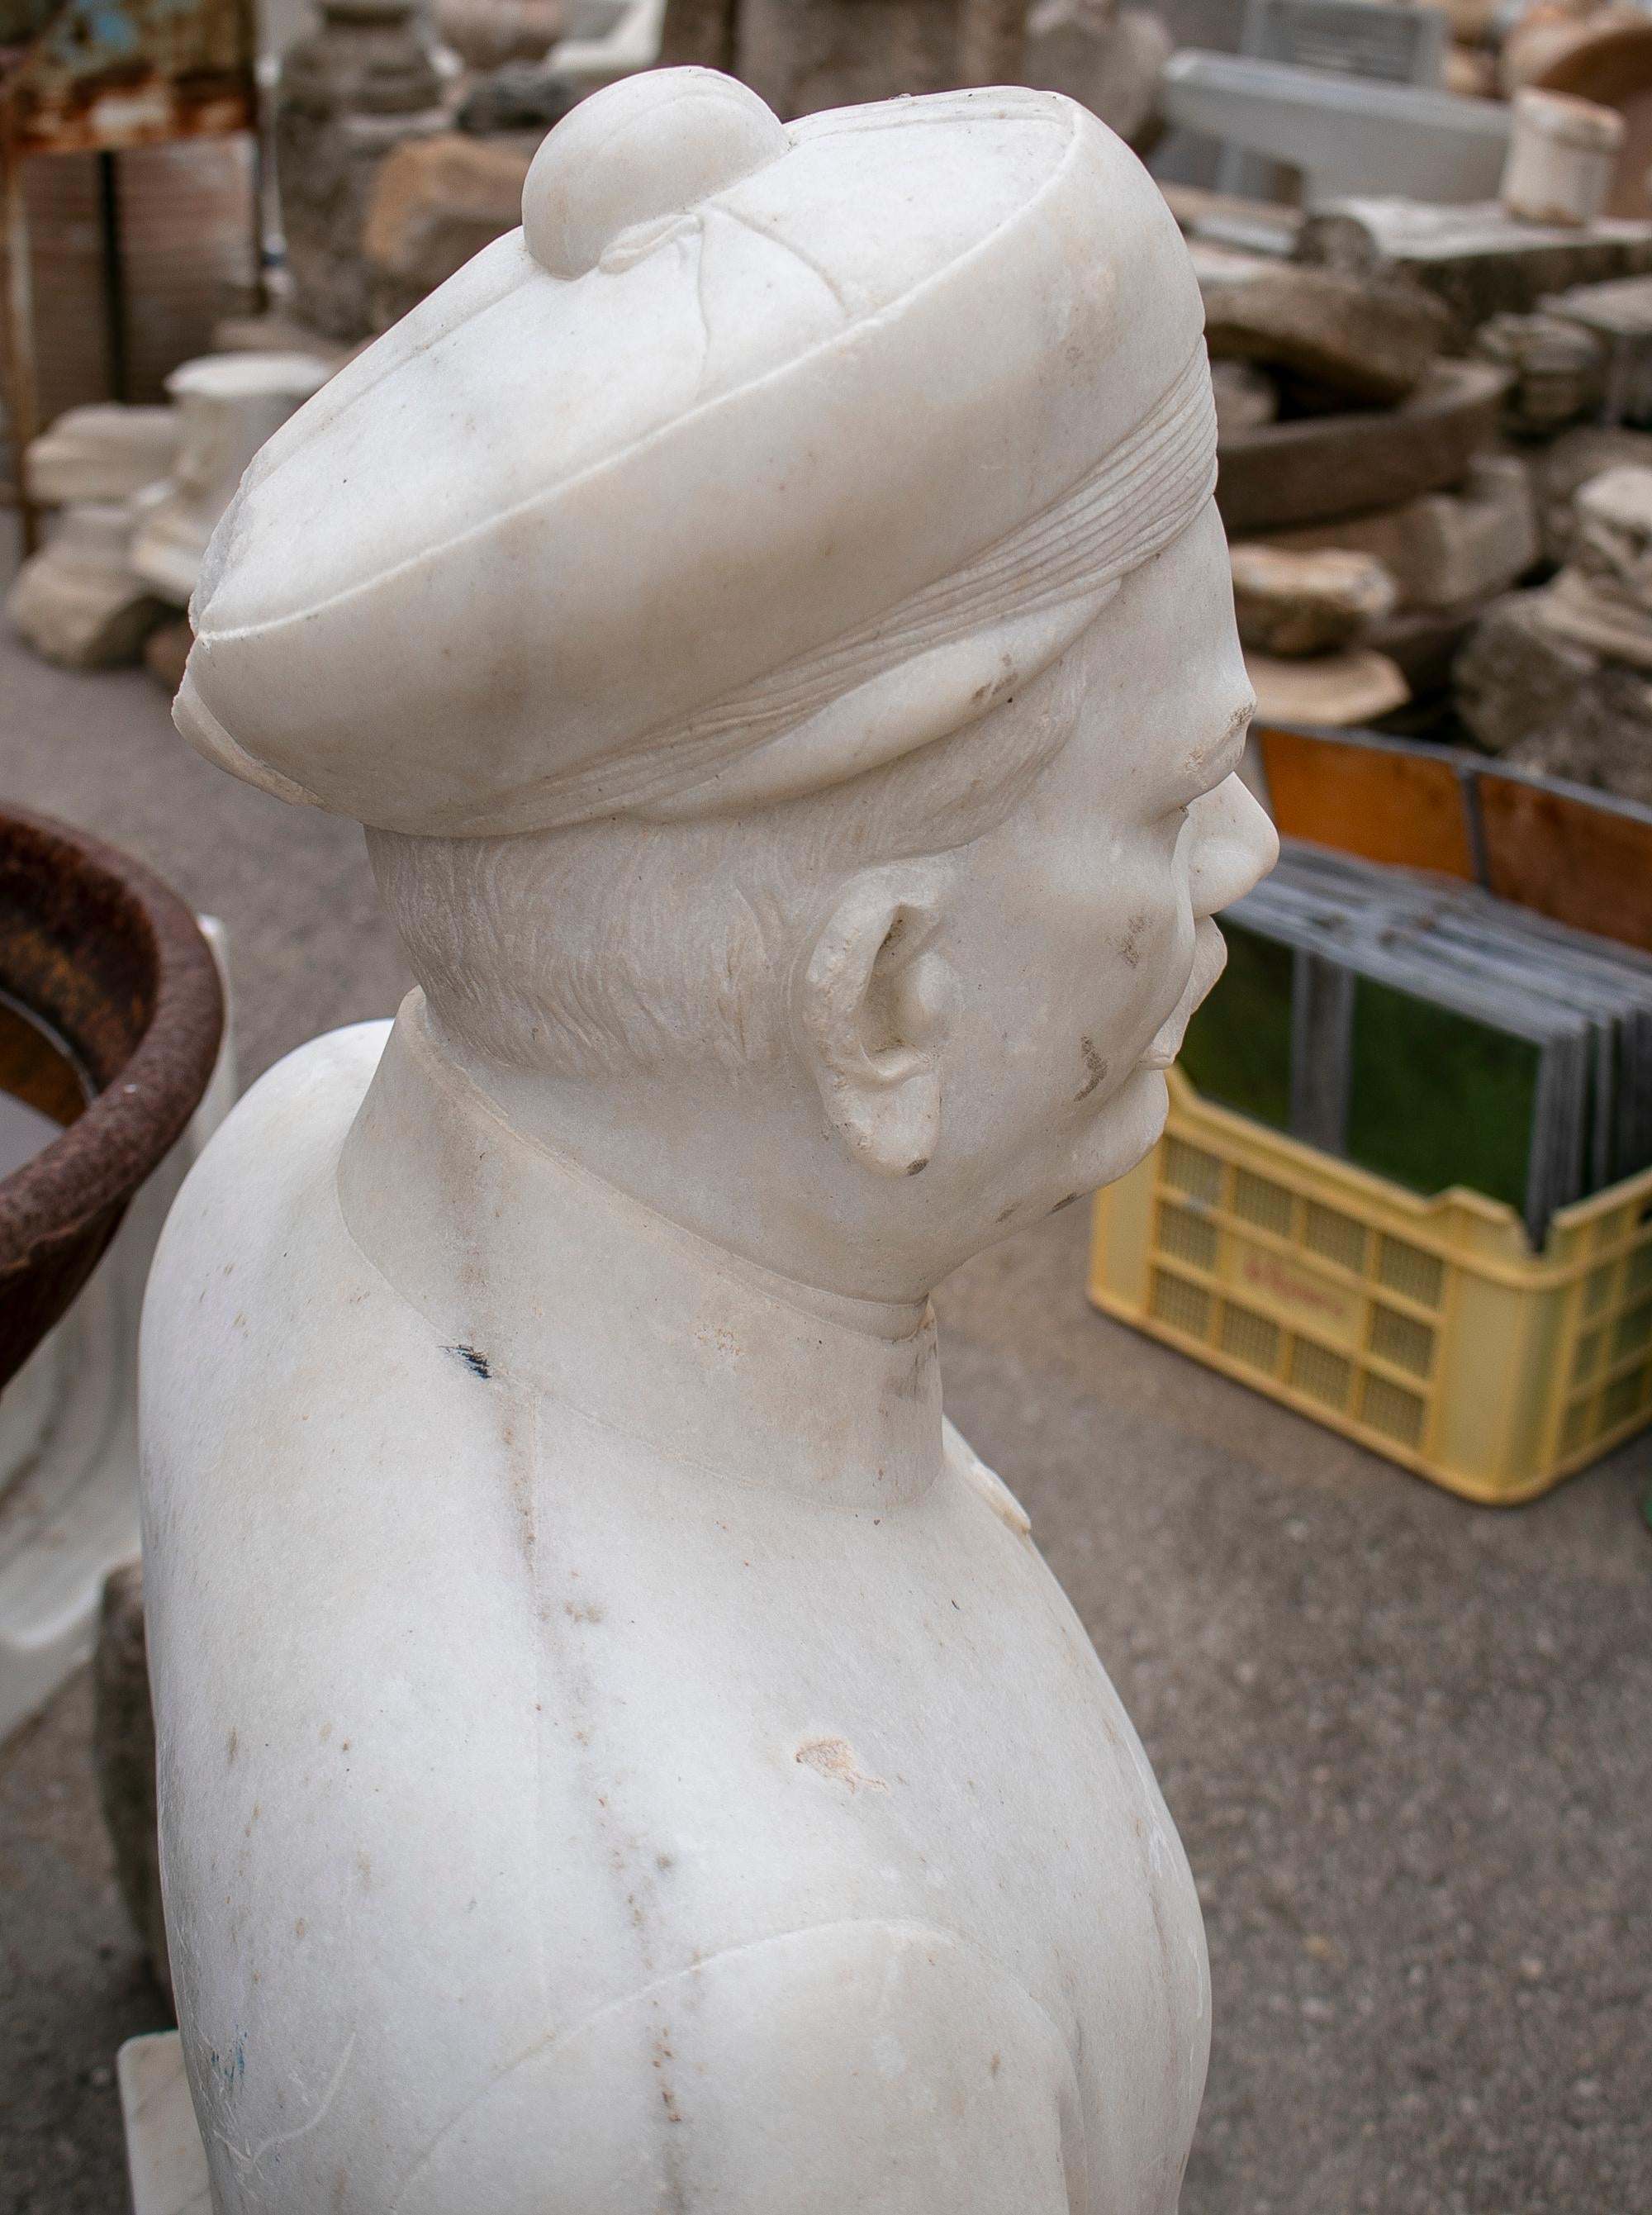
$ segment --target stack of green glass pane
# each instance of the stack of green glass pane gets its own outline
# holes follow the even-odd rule
[[[1464,1184],[1516,1206],[1539,1247],[1552,1211],[1652,1163],[1652,959],[1497,900],[1477,888],[1288,842],[1276,873],[1221,917],[1230,951],[1227,972],[1191,1024],[1181,1059],[1203,1095],[1425,1193]]]

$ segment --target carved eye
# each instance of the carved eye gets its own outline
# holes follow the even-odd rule
[[[599,266],[620,241],[625,247],[606,266],[624,267],[675,229],[675,218],[783,156],[791,144],[783,126],[756,95],[734,80],[707,69],[681,69],[642,73],[601,90],[578,106],[547,138],[529,170],[523,193],[523,234],[529,253],[552,275],[572,279]]]

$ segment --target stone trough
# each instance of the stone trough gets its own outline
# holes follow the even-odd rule
[[[1435,362],[1417,390],[1398,407],[1350,414],[1313,415],[1245,429],[1223,439],[1218,502],[1230,533],[1239,535],[1314,524],[1398,503],[1462,482],[1473,456],[1494,432],[1508,378],[1490,364],[1443,359]]]

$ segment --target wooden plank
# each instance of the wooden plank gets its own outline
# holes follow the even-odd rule
[[[1489,889],[1560,922],[1652,952],[1652,812],[1631,803],[1487,767],[1476,772]]]
[[[1281,832],[1380,863],[1401,865],[1472,880],[1478,876],[1473,841],[1455,758],[1443,752],[1273,727],[1261,727],[1255,733],[1264,767],[1275,820]]]

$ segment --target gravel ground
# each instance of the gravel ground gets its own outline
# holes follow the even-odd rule
[[[970,1264],[940,1297],[950,1412],[1019,1494],[1136,1720],[1188,1848],[1205,1904],[1215,1983],[1215,2052],[1184,2215],[1640,2215],[1652,2206],[1652,1540],[1642,1519],[1652,1446],[1641,1442],[1530,1508],[1500,1516],[1471,1508],[1092,1314],[1083,1302],[1084,1211],[1076,1208]],[[172,735],[161,695],[141,673],[76,679],[46,669],[0,639],[0,798],[51,810],[121,841],[229,927],[243,1078],[322,1028],[392,1009],[407,980],[352,826],[268,801],[198,762]],[[120,2040],[164,2019],[115,1900],[89,1777],[89,1690],[81,1678],[0,1756],[0,2215],[114,2215],[126,2205],[111,2065]]]

